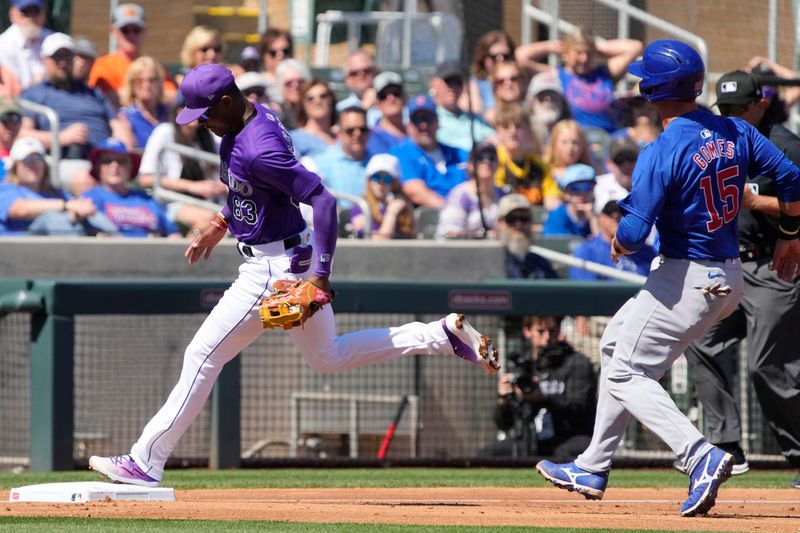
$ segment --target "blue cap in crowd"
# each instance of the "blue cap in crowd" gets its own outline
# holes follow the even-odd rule
[[[559,186],[563,191],[577,184],[585,184],[587,190],[591,190],[596,180],[596,174],[594,169],[589,165],[578,163],[567,167],[561,177],[557,181]]]
[[[428,94],[418,94],[409,100],[407,104],[408,111],[410,115],[418,111],[427,111],[436,113],[436,105],[433,99]]]
[[[34,7],[43,8],[44,0],[12,0],[12,4],[17,8],[22,11],[30,7]]]
[[[187,73],[180,87],[180,92],[184,99],[185,107],[177,116],[176,121],[179,125],[186,125],[198,119],[212,106],[218,102],[221,98],[235,83],[234,77],[230,70],[220,64],[205,64],[194,68]]]

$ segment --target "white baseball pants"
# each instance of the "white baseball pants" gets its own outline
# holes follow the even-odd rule
[[[610,469],[612,456],[624,434],[631,414],[664,441],[680,459],[689,473],[712,447],[677,406],[658,381],[690,344],[701,336],[716,322],[733,312],[741,298],[743,285],[741,264],[738,258],[724,261],[704,261],[673,259],[657,257],[644,287],[617,312],[605,330],[600,343],[601,369],[594,433],[590,445],[575,461],[578,467],[591,472],[604,472]],[[728,295],[703,294],[700,289],[716,283],[731,287]]]
[[[304,278],[313,270],[308,267],[304,273],[289,273],[293,250],[284,250],[283,241],[251,247],[256,257],[246,257],[240,268],[238,277],[211,312],[186,349],[180,378],[164,405],[145,427],[139,439],[132,447],[131,455],[142,470],[155,479],[162,480],[165,462],[180,438],[202,409],[223,366],[250,344],[264,331],[258,313],[258,303],[271,291],[275,280]],[[418,354],[452,354],[452,348],[439,321],[428,323],[414,322],[397,327],[362,330],[337,337],[332,307],[327,305],[306,322],[304,328],[294,328],[287,332],[310,368],[322,372],[337,372]],[[301,234],[304,243],[310,242],[308,231]]]

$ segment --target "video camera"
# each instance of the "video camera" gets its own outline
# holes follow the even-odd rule
[[[533,361],[530,356],[521,354],[518,352],[510,352],[507,357],[507,371],[513,375],[511,385],[517,387],[526,395],[532,392],[536,388],[536,384],[534,380],[534,374]]]

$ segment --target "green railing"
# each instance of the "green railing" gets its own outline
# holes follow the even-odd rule
[[[30,469],[37,471],[73,469],[75,319],[76,315],[171,314],[208,313],[229,285],[229,281],[141,280],[88,281],[76,280],[0,280],[0,313],[23,312],[31,314],[30,365],[31,394]],[[461,284],[340,281],[334,284],[338,294],[333,308],[339,313],[446,313],[454,311],[492,315],[539,315],[544,314],[611,315],[639,288],[631,284],[602,282],[580,283],[561,281],[500,281],[477,284]],[[240,465],[240,372],[239,357],[226,365],[216,384],[212,398],[210,464],[212,468],[232,468]]]

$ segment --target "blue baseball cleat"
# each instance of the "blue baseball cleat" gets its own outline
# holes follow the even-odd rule
[[[719,486],[731,476],[734,461],[732,455],[719,448],[714,447],[702,458],[700,462],[693,470],[690,477],[689,495],[680,508],[681,515],[688,517],[706,514],[714,505]]]
[[[589,472],[576,466],[574,462],[558,464],[543,459],[536,466],[536,471],[556,487],[580,493],[588,500],[601,500],[608,482],[608,472],[598,473]]]

